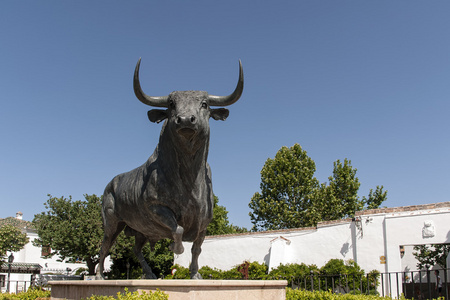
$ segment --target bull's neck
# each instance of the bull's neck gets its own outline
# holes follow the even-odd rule
[[[194,183],[198,180],[204,180],[204,177],[209,145],[209,136],[206,138],[197,140],[194,145],[188,142],[184,143],[177,140],[177,137],[172,136],[166,132],[162,132],[158,147],[158,157],[159,163],[163,170],[172,173],[167,175],[171,177],[181,179],[184,183],[189,185]]]

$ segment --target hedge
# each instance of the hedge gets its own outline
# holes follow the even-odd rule
[[[343,294],[339,294],[333,293],[329,291],[317,291],[313,292],[305,290],[295,290],[287,287],[286,292],[286,300],[383,300],[391,300],[391,297],[385,297],[369,295],[363,295]],[[399,299],[405,299],[404,297]]]
[[[116,296],[117,297],[111,296],[102,296],[94,295],[90,297],[85,299],[86,300],[116,300],[114,299],[121,300],[168,300],[169,298],[168,294],[165,293],[159,290],[152,292],[151,291],[147,292],[143,291],[140,295],[138,291],[132,292],[134,293],[129,292],[127,288],[126,287],[124,293],[118,292]]]
[[[4,293],[0,293],[0,300],[34,300],[38,298],[49,298],[51,293],[52,292],[44,290],[37,288],[31,288],[25,292],[21,292],[17,294]]]

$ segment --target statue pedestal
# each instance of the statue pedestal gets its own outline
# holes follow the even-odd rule
[[[92,295],[110,295],[114,296],[119,292],[123,292],[126,287],[129,292],[140,291],[154,291],[158,289],[168,294],[170,300],[186,300],[190,299],[201,300],[228,299],[263,300],[284,300],[286,297],[285,289],[287,285],[287,280],[87,280],[85,281],[52,281],[48,283],[51,285],[51,299],[56,300],[63,299],[76,300],[89,297]]]

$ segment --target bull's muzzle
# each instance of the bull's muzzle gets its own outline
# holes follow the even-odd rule
[[[187,139],[191,139],[196,132],[196,128],[197,118],[193,115],[189,116],[180,116],[176,117],[175,122],[175,123],[177,127],[177,133]]]
[[[186,117],[178,116],[175,121],[176,124],[179,125],[191,125],[196,124],[197,120],[195,116],[193,115],[189,117]]]

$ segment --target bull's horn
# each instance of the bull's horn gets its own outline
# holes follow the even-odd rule
[[[244,84],[243,68],[242,67],[241,61],[239,59],[239,79],[236,88],[233,93],[227,96],[219,96],[209,95],[209,104],[212,106],[227,106],[232,104],[236,102],[240,97],[242,95]]]
[[[136,97],[143,103],[151,106],[160,107],[168,107],[168,96],[156,97],[149,96],[144,93],[141,88],[139,78],[139,73],[141,58],[139,58],[139,59],[136,66],[134,75],[133,86]]]

